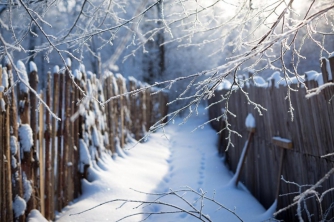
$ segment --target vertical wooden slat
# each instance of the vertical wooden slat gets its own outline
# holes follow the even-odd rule
[[[63,139],[63,132],[62,121],[58,121],[57,140],[57,147],[58,145],[57,154],[58,161],[57,166],[57,177],[58,175],[57,182],[57,210],[60,211],[63,207],[63,173],[64,175],[63,168]],[[64,73],[60,73],[59,78],[59,91],[55,92],[60,95],[58,95],[59,100],[58,107],[58,113],[59,117],[63,119],[63,101],[64,81]]]
[[[48,220],[52,220],[53,218],[52,212],[54,211],[52,207],[53,197],[54,190],[53,189],[53,180],[54,174],[53,170],[52,159],[54,159],[54,156],[52,156],[52,151],[54,148],[55,139],[56,138],[52,137],[52,147],[51,144],[51,133],[55,132],[54,128],[50,126],[50,114],[49,110],[46,110],[45,115],[45,124],[46,128],[44,133],[45,141],[45,218]],[[51,107],[51,74],[49,73],[47,74],[46,95],[46,102],[47,106]]]
[[[4,181],[3,181],[5,177],[4,176],[4,163],[3,158],[0,158],[0,217],[1,221],[5,220],[5,205],[4,201],[5,197],[5,192]],[[3,129],[3,113],[1,109],[0,112],[0,136],[1,134],[0,141],[0,146],[3,147],[4,147],[4,136],[1,136],[4,134]],[[2,84],[2,67],[0,64],[0,76],[1,86]],[[3,157],[3,150],[5,150],[1,148],[0,151],[0,157]],[[1,91],[0,93],[0,100],[1,100],[3,96]]]
[[[80,181],[80,177],[78,171],[78,165],[80,156],[79,155],[79,140],[80,136],[79,133],[80,125],[79,127],[80,121],[79,122],[80,116],[80,114],[79,117],[72,123],[74,126],[74,144],[76,148],[73,152],[73,169],[72,176],[74,179],[74,189],[73,198],[77,198],[79,195],[79,187],[81,186]],[[79,99],[79,89],[78,89],[74,86],[73,90],[74,92],[74,97],[72,102],[73,112],[74,112],[78,111],[79,107],[80,106],[76,104]],[[76,84],[80,87],[80,83],[78,79],[75,79]]]
[[[70,131],[71,103],[71,88],[70,67],[67,67],[66,71],[65,72],[65,105],[64,109],[65,111],[65,117],[63,135],[64,144],[63,145],[63,182],[62,186],[63,194],[63,206],[69,205],[68,204],[70,200],[70,194],[73,189],[73,183],[72,178],[68,175],[72,175],[71,170],[73,166],[71,164],[69,160],[72,158],[72,152],[73,148],[71,130]]]
[[[124,98],[125,97],[121,96],[118,101],[119,103],[119,119],[120,137],[120,144],[122,148],[123,148],[125,144],[124,133],[125,135],[124,122],[124,118],[125,118],[124,114],[125,110],[124,103]],[[123,82],[123,77],[118,76],[117,79],[118,86],[119,92],[120,95],[124,93]]]
[[[10,113],[8,97],[7,98],[5,97],[6,106],[5,115],[4,128],[5,136],[4,153],[4,157],[6,157],[5,162],[5,171],[6,195],[5,193],[6,201],[6,207],[7,221],[13,221],[13,217],[12,192],[12,185],[11,164],[10,143],[10,118],[9,111]]]
[[[16,166],[12,166],[12,176],[13,182],[12,181],[13,198],[12,196],[14,202],[16,196],[17,195],[22,198],[23,196],[22,184],[21,175],[21,161],[20,152],[19,150],[14,154],[13,154],[12,158],[15,158]],[[10,93],[11,98],[10,109],[10,120],[11,134],[13,141],[11,142],[15,142],[17,143],[18,135],[17,114],[17,104],[16,106],[17,101],[16,97],[15,90],[11,90]],[[9,87],[14,87],[14,81],[11,64],[6,64],[8,75],[9,83]],[[22,215],[14,219],[20,222],[26,221],[25,220],[25,216],[23,213]],[[17,146],[19,144],[14,144]]]
[[[0,160],[1,182],[1,205],[2,209],[1,213],[1,217],[3,221],[13,221],[12,195],[11,174],[11,165],[10,167],[11,161],[10,148],[9,117],[9,107],[8,100],[4,97],[2,92],[0,92],[0,102],[2,103],[0,109],[0,137],[1,135],[0,144],[0,150],[1,150],[0,154],[1,162]],[[1,85],[2,85],[3,71],[7,71],[1,69],[0,74]],[[3,90],[6,91],[7,87],[3,86]]]
[[[58,181],[58,177],[55,176],[58,175],[58,170],[56,175],[55,173],[55,164],[57,163],[58,166],[58,160],[59,154],[55,151],[58,151],[58,144],[62,142],[58,136],[58,129],[61,125],[61,124],[60,120],[59,122],[54,118],[52,118],[52,126],[51,130],[52,130],[51,134],[52,138],[51,157],[51,164],[50,168],[51,182],[50,187],[51,191],[50,196],[50,218],[53,219],[55,215],[54,216],[54,211],[59,207],[55,204],[58,203],[57,187]],[[59,112],[59,96],[61,91],[59,91],[60,83],[60,76],[59,71],[57,67],[56,66],[53,75],[53,96],[52,94],[53,102],[53,113],[60,117],[61,119],[61,116]]]
[[[37,136],[38,138],[37,129],[37,98],[34,92],[30,91],[30,125],[32,130],[33,136],[33,143],[34,145],[31,152],[32,152],[32,162],[31,169],[32,167],[31,178],[33,184],[32,186],[35,191],[34,190],[34,194],[32,197],[35,199],[33,203],[33,209],[37,208],[38,210],[39,208],[39,198],[40,198],[36,189],[38,189],[39,185],[37,174],[38,169],[37,158]],[[29,83],[31,88],[37,93],[38,77],[37,72],[35,71],[31,71],[29,75]]]
[[[39,119],[39,187],[40,211],[42,215],[45,215],[45,159],[44,150],[46,149],[44,145],[44,106],[40,105],[42,106],[39,106],[39,111],[38,115]],[[43,93],[40,94],[41,99],[43,99]]]
[[[33,153],[34,149],[32,146],[31,149],[27,152],[23,151],[22,164],[22,172],[25,173],[27,181],[28,182],[30,183],[31,187],[34,187],[34,166],[33,168],[34,160]],[[19,108],[19,114],[20,116],[21,124],[26,124],[30,125],[30,107],[29,94],[25,92],[18,90],[19,91],[18,95],[20,107]],[[27,202],[27,207],[25,212],[25,216],[27,217],[31,210],[36,208],[35,189],[32,189],[32,192],[30,197],[28,201]],[[33,146],[35,145],[34,143]]]

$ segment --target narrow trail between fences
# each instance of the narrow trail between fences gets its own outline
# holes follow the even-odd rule
[[[199,127],[196,131],[192,132],[196,127],[207,121],[207,112],[201,109],[198,116],[192,116],[185,124],[181,125],[182,119],[176,119],[173,123],[166,127],[164,132],[160,131],[151,135],[147,142],[135,145],[135,140],[128,144],[124,150],[120,150],[116,157],[112,158],[106,155],[91,167],[87,181],[83,181],[83,194],[58,214],[56,220],[61,222],[76,221],[116,221],[128,215],[144,212],[150,212],[155,213],[145,221],[201,221],[185,212],[175,213],[177,210],[164,206],[161,202],[169,203],[188,211],[192,210],[182,198],[192,203],[200,212],[201,204],[200,196],[194,194],[191,190],[198,192],[204,196],[201,192],[206,192],[205,196],[214,200],[233,211],[244,221],[262,221],[268,219],[273,212],[266,211],[250,193],[242,186],[235,187],[228,184],[233,176],[224,163],[224,159],[218,155],[217,146],[217,133],[207,125],[203,128]],[[205,199],[201,213],[212,221],[240,221],[234,214]],[[131,203],[131,200],[139,201],[151,201],[158,197],[142,193],[164,193],[178,190],[187,190],[179,193],[181,198],[174,195],[167,195],[159,200],[160,204],[153,204],[143,208],[139,203]],[[147,216],[140,214],[135,216],[124,219],[124,221],[140,221]],[[116,201],[99,206],[86,212],[81,212],[112,199]],[[170,212],[175,212],[160,214],[158,212]],[[129,200],[123,206],[124,200]]]

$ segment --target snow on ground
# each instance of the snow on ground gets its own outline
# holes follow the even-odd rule
[[[80,214],[72,215],[88,209],[104,202],[119,199],[147,201],[157,197],[149,196],[134,190],[150,193],[158,193],[191,188],[195,191],[205,191],[208,198],[212,198],[237,214],[245,221],[265,221],[272,212],[267,212],[246,189],[241,186],[237,188],[228,184],[233,175],[224,164],[222,159],[218,154],[216,146],[217,137],[216,132],[208,126],[190,133],[193,129],[207,120],[207,112],[201,111],[199,116],[192,116],[185,125],[179,125],[181,120],[177,119],[174,124],[171,124],[165,128],[165,133],[161,132],[152,134],[146,143],[138,144],[133,148],[127,151],[124,158],[120,157],[113,159],[105,155],[100,163],[91,170],[88,180],[83,183],[83,195],[64,209],[57,217],[57,221],[61,222],[78,221],[116,221],[127,215],[147,211],[155,213],[171,211],[171,208],[161,205],[151,205],[144,208],[132,209],[140,204],[127,203],[120,208],[122,202],[109,203]],[[220,209],[216,204],[204,200],[203,215],[214,221],[239,221],[236,216],[224,209]],[[191,211],[186,202],[180,199],[184,198],[191,203],[197,202],[193,205],[198,209],[201,209],[201,199],[189,191],[180,193],[181,198],[170,195],[159,200],[178,206]],[[200,221],[184,212],[171,214],[154,215],[148,218],[147,221]],[[141,221],[145,216],[139,215],[123,220],[125,221]],[[129,144],[126,148],[131,148],[134,144]]]

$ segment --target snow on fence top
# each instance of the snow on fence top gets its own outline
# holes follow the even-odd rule
[[[58,74],[59,72],[59,67],[57,64],[55,67],[54,65],[53,72],[54,74]]]
[[[288,77],[284,78],[281,74],[281,73],[277,71],[272,74],[267,80],[259,76],[254,76],[246,79],[244,75],[239,75],[238,78],[238,83],[240,87],[242,87],[246,86],[247,88],[251,85],[262,88],[272,87],[272,83],[277,89],[281,86],[285,86],[293,84],[304,83],[304,82],[313,80],[317,82],[319,86],[323,85],[324,83],[322,73],[319,73],[313,70],[305,72],[305,75],[303,75],[295,77]],[[230,90],[232,85],[232,84],[229,80],[225,79],[218,85],[217,90]],[[235,85],[232,87],[234,89],[238,87]],[[302,88],[305,85],[301,85]],[[329,80],[331,80],[330,77],[329,75]]]
[[[255,120],[254,116],[250,113],[249,113],[246,118],[245,123],[246,127],[249,128],[255,128],[256,124],[255,125]]]
[[[19,89],[21,93],[27,93],[29,92],[29,88],[26,86],[29,84],[29,80],[28,77],[24,63],[20,60],[18,60],[16,65],[18,69],[20,77],[22,78],[20,79],[24,81],[24,83],[21,81],[19,84]]]
[[[37,72],[37,68],[36,64],[32,61],[30,61],[29,64],[30,72],[34,72],[32,71]]]
[[[0,89],[0,93],[1,92],[6,88],[8,88],[9,84],[8,83],[8,75],[6,70],[4,67],[2,74],[2,89]]]
[[[321,64],[325,71],[326,76],[323,76],[323,73],[315,72],[317,71],[312,70],[305,72],[305,75],[300,75],[291,77],[283,76],[281,72],[275,71],[269,78],[265,79],[259,76],[256,76],[254,70],[250,69],[245,70],[247,73],[243,75],[237,75],[236,80],[239,86],[242,87],[246,86],[247,88],[251,85],[264,88],[270,87],[274,84],[275,87],[278,88],[281,86],[285,86],[289,85],[303,83],[307,81],[312,81],[312,80],[317,82],[319,87],[325,83],[324,80],[329,82],[333,81],[332,69],[334,69],[331,65],[331,63],[333,67],[334,52],[329,55],[328,59],[323,57],[321,59]],[[225,79],[217,86],[217,90],[230,90],[232,85],[231,81]],[[233,85],[232,90],[238,87]],[[301,88],[305,86],[301,84]]]

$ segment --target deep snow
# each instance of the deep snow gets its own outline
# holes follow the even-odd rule
[[[155,198],[133,190],[151,193],[167,192],[171,190],[188,189],[184,186],[190,187],[196,191],[205,191],[207,197],[212,198],[238,214],[245,221],[263,221],[269,218],[273,212],[265,210],[242,185],[237,188],[232,185],[228,185],[233,175],[224,164],[223,158],[219,157],[216,146],[217,133],[208,126],[190,133],[193,129],[207,120],[207,115],[206,111],[201,110],[199,115],[191,117],[186,124],[180,125],[181,119],[176,119],[174,123],[166,127],[164,132],[158,132],[151,135],[146,143],[134,145],[134,143],[127,145],[124,158],[119,156],[114,159],[106,155],[90,171],[88,181],[83,181],[83,195],[64,209],[57,216],[57,221],[61,222],[78,221],[116,221],[127,215],[145,211],[155,212],[170,211],[170,208],[159,205],[151,205],[144,208],[140,207],[133,210],[139,204],[127,203],[120,208],[122,202],[115,202],[106,204],[89,211],[75,215],[71,215],[88,209],[104,202],[117,199],[138,200],[151,200]],[[218,210],[220,206],[204,201],[203,213],[213,221],[239,221],[235,215],[223,209]],[[200,221],[184,212],[171,214],[156,215],[149,217],[146,221]],[[174,196],[168,196],[161,200],[190,210],[185,202]],[[190,192],[181,192],[182,197],[191,203],[195,202],[199,198]],[[123,221],[139,221],[144,218],[141,214]],[[194,206],[200,209],[201,201],[197,201]],[[36,219],[37,215],[30,218]]]

